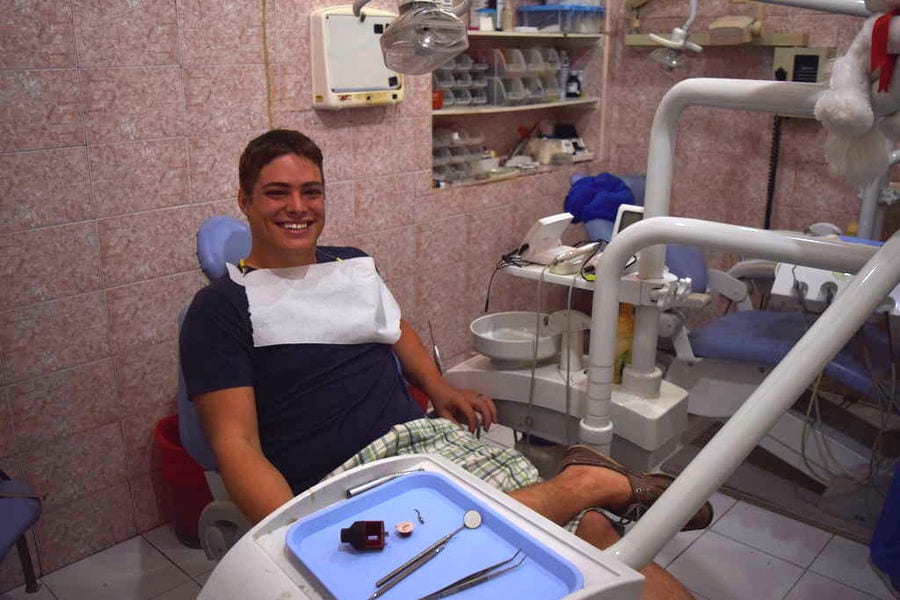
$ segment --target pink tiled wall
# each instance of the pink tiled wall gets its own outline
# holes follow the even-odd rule
[[[764,219],[773,119],[771,115],[691,107],[684,112],[677,133],[671,213],[675,214],[762,227]],[[648,135],[657,104],[671,85],[690,77],[719,77],[772,79],[773,49],[760,47],[706,47],[701,54],[689,54],[686,68],[669,73],[647,59],[652,48],[626,47],[623,40],[630,24],[622,2],[609,3],[607,23],[611,36],[609,77],[606,83],[606,107],[608,120],[609,170],[620,173],[646,171]],[[797,229],[818,221],[830,221],[843,228],[858,218],[859,201],[855,193],[829,174],[823,156],[823,131],[813,119],[792,119],[783,122],[772,227]],[[837,47],[839,54],[847,49],[862,21],[855,17],[821,14],[814,11],[767,5],[764,29],[771,33],[809,33],[809,46]],[[655,0],[641,9],[641,31],[669,34],[674,26],[682,24],[687,17],[687,3],[680,0]],[[726,14],[756,14],[755,5],[717,1],[703,3],[692,31],[704,31],[712,20]]]
[[[193,255],[193,234],[201,220],[213,214],[235,213],[236,159],[247,140],[273,125],[302,129],[325,149],[329,223],[322,242],[358,245],[374,255],[409,320],[425,335],[429,320],[443,355],[453,361],[469,350],[467,323],[481,311],[489,276],[498,255],[512,248],[535,218],[559,211],[573,171],[643,172],[649,126],[656,102],[673,82],[688,75],[767,76],[771,53],[761,49],[711,49],[690,61],[690,70],[674,77],[644,63],[647,50],[623,48],[624,13],[619,2],[610,3],[609,82],[602,86],[603,61],[595,61],[589,73],[588,90],[605,97],[604,111],[579,111],[573,118],[600,159],[589,165],[480,186],[430,190],[430,78],[409,77],[407,99],[399,106],[332,113],[311,111],[308,56],[308,13],[317,7],[338,2],[319,0],[146,0],[137,3],[120,0],[0,0],[0,252],[0,466],[49,494],[35,536],[44,571],[53,570],[162,522],[151,459],[153,425],[172,411],[176,380],[176,315],[203,283]],[[690,110],[681,125],[673,212],[758,225],[765,191],[769,117]],[[812,122],[789,122],[785,127],[775,225],[788,228],[814,220],[849,221],[857,209],[855,198],[830,180],[816,148],[818,129]],[[855,21],[773,8],[773,28],[814,33],[816,43],[847,46]],[[500,276],[493,284],[492,309],[534,306],[534,287]],[[681,0],[657,0],[645,9],[647,30],[667,30],[683,17]],[[505,136],[540,117],[526,113],[495,118],[486,132]],[[16,559],[9,557],[0,565],[0,591],[22,581]],[[701,27],[714,12],[739,6],[720,0],[705,5]]]

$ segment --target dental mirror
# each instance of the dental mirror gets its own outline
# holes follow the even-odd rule
[[[474,510],[468,510],[464,515],[463,522],[465,527],[469,529],[475,529],[479,527],[482,523],[482,515],[478,511]]]

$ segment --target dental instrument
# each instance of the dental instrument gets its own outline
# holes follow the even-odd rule
[[[523,556],[519,561],[505,568],[500,569],[515,560],[521,552],[521,549],[517,549],[515,553],[511,557],[507,559],[465,576],[438,590],[420,598],[420,600],[434,600],[448,596],[462,591],[501,575],[515,569],[521,565],[527,557]]]
[[[464,529],[477,529],[482,524],[482,516],[477,510],[469,510],[464,515],[463,524],[423,550],[418,554],[374,583],[380,589],[370,598],[374,598],[398,583],[435,556],[443,549],[447,542]]]

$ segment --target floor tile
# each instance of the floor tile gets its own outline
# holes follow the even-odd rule
[[[703,530],[680,532],[673,537],[657,554],[653,561],[661,566],[666,567],[679,555],[703,534]],[[727,495],[715,492],[710,499],[712,505],[714,514],[714,523],[720,520],[737,502],[737,500]]]
[[[209,572],[215,567],[216,562],[207,559],[204,551],[200,549],[189,548],[178,540],[170,524],[166,524],[143,534],[148,541],[174,563],[192,577]]]
[[[41,586],[37,592],[33,594],[26,593],[24,585],[20,587],[8,591],[0,595],[0,600],[56,600],[56,598],[48,588],[46,585],[41,584]]]
[[[835,535],[811,566],[810,570],[826,577],[839,581],[848,586],[868,593],[885,600],[892,600],[893,596],[884,583],[869,564],[869,550],[867,546]]]
[[[791,588],[804,572],[801,568],[713,532],[708,530],[668,567],[668,571],[687,587],[710,600],[740,600],[781,599]]]
[[[210,572],[205,573],[194,577],[194,580],[202,587],[207,581],[212,574],[211,570]]]
[[[189,581],[171,590],[153,598],[153,600],[195,600],[201,589],[199,585],[193,581]]]
[[[875,597],[847,586],[807,570],[784,600],[874,600]]]
[[[805,568],[811,564],[833,535],[809,525],[742,501],[728,511],[727,515],[717,521],[712,527],[713,531]]]
[[[142,537],[136,537],[45,576],[44,583],[59,600],[147,600],[189,581],[189,577],[165,557]]]

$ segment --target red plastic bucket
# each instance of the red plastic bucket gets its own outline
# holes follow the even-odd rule
[[[177,537],[185,545],[200,549],[198,530],[199,517],[203,510],[213,499],[206,481],[203,468],[191,457],[181,444],[179,434],[177,414],[162,419],[157,423],[154,433],[154,459],[161,483],[160,495],[164,516],[172,522]]]

